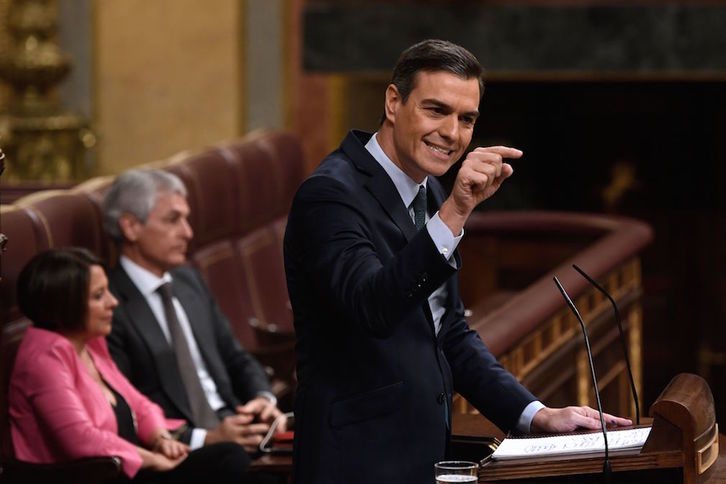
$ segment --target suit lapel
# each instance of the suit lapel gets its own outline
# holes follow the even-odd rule
[[[191,411],[176,359],[172,350],[159,324],[144,297],[123,269],[119,266],[114,272],[115,283],[123,302],[122,310],[126,313],[126,319],[137,331],[145,342],[154,361],[162,388],[169,398],[187,419],[192,420]]]
[[[343,141],[341,148],[355,164],[358,170],[370,176],[365,183],[366,188],[379,203],[384,211],[394,222],[404,235],[406,241],[410,241],[417,233],[414,223],[393,182],[385,171],[365,148],[370,135],[357,131],[352,131]],[[429,176],[427,184],[427,209],[430,216],[437,212],[444,200],[446,195],[439,181],[434,176]],[[422,310],[429,325],[432,334],[436,338],[433,316],[427,300],[422,305]],[[456,250],[454,256],[458,267],[461,267],[461,260]],[[447,281],[448,298],[452,296],[452,285]],[[443,324],[446,315],[444,315],[439,335],[443,334]]]
[[[400,230],[408,242],[416,235],[417,231],[413,222],[408,212],[408,208],[403,203],[393,183],[385,172],[381,169],[384,175],[377,174],[370,178],[366,185],[371,194],[376,198],[381,205],[383,209]]]
[[[408,212],[408,208],[403,203],[393,182],[385,171],[365,148],[365,144],[371,135],[357,131],[352,131],[344,140],[341,146],[343,150],[355,164],[358,170],[369,176],[364,185],[378,202],[384,211],[393,221],[403,234],[407,241],[411,240],[417,232],[414,224]]]
[[[200,296],[201,292],[199,288],[191,283],[184,277],[176,277],[172,270],[173,283],[172,287],[174,295],[180,302],[185,312],[194,336],[195,341],[209,375],[216,385],[217,392],[223,401],[232,408],[237,404],[237,399],[226,368],[226,364],[221,353],[216,337],[213,320],[209,313],[210,307],[209,303]]]

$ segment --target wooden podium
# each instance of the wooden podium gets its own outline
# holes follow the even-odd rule
[[[719,456],[719,434],[715,416],[713,396],[705,381],[699,376],[684,373],[676,376],[663,391],[651,408],[652,429],[646,442],[641,449],[611,453],[612,482],[666,482],[701,483],[726,482],[726,448]],[[604,453],[597,454],[571,455],[552,457],[539,457],[501,461],[483,459],[479,473],[479,482],[511,481],[542,482],[602,482]],[[721,436],[722,444],[726,443],[726,437]]]
[[[652,429],[648,439],[642,449],[617,453],[609,457],[613,470],[611,482],[649,483],[726,483],[726,436],[719,434],[715,417],[713,397],[705,381],[700,377],[690,374],[680,374],[673,379],[650,408]],[[479,472],[479,482],[511,482],[560,483],[603,482],[602,470],[604,453],[586,455],[500,461],[484,459]],[[452,451],[449,457],[455,459],[476,460],[489,455],[496,446],[496,437],[501,437],[501,432],[480,415],[466,414],[455,414],[453,422]],[[291,455],[265,455],[254,461],[252,471],[278,476],[280,483],[288,483],[291,469]]]

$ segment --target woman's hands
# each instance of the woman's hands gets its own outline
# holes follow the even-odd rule
[[[163,428],[159,428],[154,431],[151,436],[151,450],[138,447],[138,451],[142,458],[142,468],[149,468],[158,471],[167,471],[172,469],[185,459],[190,450],[188,445],[173,439],[167,430]]]
[[[186,458],[187,454],[185,453],[177,458],[170,458],[160,452],[151,451],[141,447],[136,447],[142,459],[142,463],[141,468],[146,469],[151,469],[157,471],[168,471],[174,468],[182,462]]]
[[[161,454],[170,459],[177,459],[186,456],[190,450],[188,445],[171,438],[160,438],[154,446],[153,451]]]

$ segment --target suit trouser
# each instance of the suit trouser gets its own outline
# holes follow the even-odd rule
[[[244,477],[250,465],[250,458],[241,445],[235,443],[225,442],[202,447],[193,451],[176,467],[170,471],[162,472],[145,469],[140,470],[135,477],[131,480],[124,476],[115,482],[122,483],[131,482],[135,483],[154,484],[175,483],[184,484],[200,483],[243,484],[250,481]]]

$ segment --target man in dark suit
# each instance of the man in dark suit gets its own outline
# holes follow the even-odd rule
[[[456,274],[462,262],[454,249],[463,235],[463,225],[476,205],[491,196],[514,170],[504,159],[521,157],[521,151],[506,147],[477,148],[467,155],[448,198],[435,177],[443,174],[461,157],[471,140],[482,90],[481,67],[473,55],[461,47],[442,41],[424,41],[406,50],[400,57],[385,95],[384,118],[376,134],[352,131],[299,188],[291,209],[284,243],[286,272],[296,328],[298,385],[294,461],[294,482],[319,484],[388,482],[405,483],[432,483],[434,463],[444,459],[451,426],[452,395],[457,391],[502,429],[557,431],[600,427],[598,412],[587,407],[546,408],[498,364],[477,335],[466,324]],[[610,423],[626,425],[631,422],[607,415]]]
[[[117,177],[103,202],[104,227],[120,248],[120,261],[108,275],[110,288],[120,303],[114,314],[112,333],[107,338],[110,351],[119,368],[137,388],[162,407],[167,417],[185,419],[191,424],[180,437],[194,448],[220,441],[233,441],[243,445],[248,452],[254,452],[272,420],[280,415],[264,371],[256,360],[240,346],[199,273],[185,264],[187,247],[193,232],[187,221],[189,213],[185,187],[176,176],[164,171],[136,169]]]

